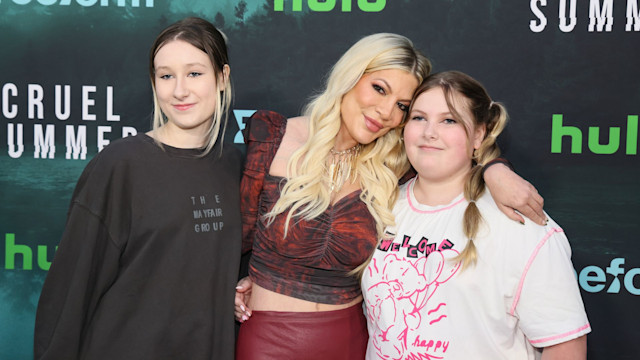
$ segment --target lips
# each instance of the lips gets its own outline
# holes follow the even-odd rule
[[[419,149],[425,151],[435,151],[442,150],[441,148],[429,145],[422,145],[418,146]]]
[[[376,133],[382,129],[383,125],[373,119],[366,116],[365,117],[365,124],[366,126],[371,132]]]
[[[178,110],[181,111],[185,111],[193,107],[195,105],[193,104],[174,104],[173,107]]]

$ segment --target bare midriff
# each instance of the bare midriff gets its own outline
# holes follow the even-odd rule
[[[252,287],[251,297],[248,305],[251,310],[264,311],[279,311],[304,312],[331,311],[345,309],[361,302],[363,296],[359,296],[350,302],[345,304],[329,304],[317,303],[292,297],[274,292],[261,287],[254,283]]]

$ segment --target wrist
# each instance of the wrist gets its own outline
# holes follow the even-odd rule
[[[484,178],[486,172],[490,167],[495,165],[497,164],[501,164],[507,167],[512,171],[515,172],[515,170],[512,164],[506,158],[502,158],[498,157],[490,161],[485,164],[481,165],[482,167],[482,177]]]

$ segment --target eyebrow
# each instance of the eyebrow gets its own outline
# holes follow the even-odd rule
[[[443,116],[454,117],[454,115],[450,112],[443,112],[435,115]],[[415,109],[412,109],[411,113],[415,113],[413,112],[419,113],[423,115],[427,115],[428,114],[423,111],[418,109],[413,108]]]
[[[196,63],[189,63],[184,66],[186,67],[199,66],[206,67],[206,65],[198,62],[194,62]],[[157,66],[159,67],[154,67],[155,70],[166,69],[170,69],[170,66]]]
[[[385,80],[387,79],[381,78],[376,78],[373,80],[377,80],[383,82],[388,89],[389,89],[389,91],[393,93],[393,89],[390,84]],[[406,102],[411,102],[411,98],[406,98],[408,99],[400,99],[397,101]]]

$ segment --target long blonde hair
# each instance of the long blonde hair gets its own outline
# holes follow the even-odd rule
[[[292,217],[308,220],[315,218],[325,211],[331,202],[330,191],[327,185],[328,175],[324,169],[325,159],[333,146],[341,125],[340,109],[343,96],[355,86],[363,74],[388,69],[399,69],[414,75],[419,83],[429,74],[431,67],[429,60],[416,50],[410,40],[400,34],[381,33],[364,37],[352,46],[333,67],[328,77],[325,90],[314,98],[305,108],[305,114],[309,119],[309,136],[305,144],[292,155],[287,166],[288,181],[282,189],[280,197],[270,212],[266,216],[271,223],[276,215],[286,212],[285,235]],[[398,178],[406,172],[409,167],[400,138],[402,132],[398,129],[392,129],[388,133],[369,144],[364,145],[355,163],[355,171],[360,180],[361,193],[360,198],[367,206],[376,223],[377,232],[381,236],[385,227],[395,223],[391,210],[395,201]]]
[[[155,73],[154,60],[157,53],[162,46],[171,41],[180,40],[184,41],[199,49],[207,54],[214,68],[216,82],[223,85],[216,94],[216,106],[212,121],[207,132],[206,145],[202,155],[208,154],[215,145],[222,127],[222,133],[220,137],[224,137],[228,118],[228,112],[232,98],[231,77],[225,79],[224,68],[229,63],[225,35],[204,19],[193,17],[188,17],[169,26],[160,33],[155,40],[150,50],[149,57],[149,74],[152,86],[154,104],[153,117],[153,127],[154,133],[166,123],[167,119],[160,107],[157,97],[155,83]]]
[[[441,88],[444,92],[446,101],[451,112],[457,119],[465,120],[460,109],[456,109],[455,105],[464,106],[473,117],[464,121],[466,134],[471,137],[470,126],[484,126],[486,130],[485,135],[478,149],[475,150],[472,160],[472,167],[464,187],[464,195],[469,203],[465,211],[463,219],[463,230],[465,235],[469,240],[468,244],[454,260],[462,262],[462,271],[468,266],[477,263],[477,251],[474,243],[483,219],[481,214],[475,202],[483,194],[485,187],[482,168],[484,164],[500,156],[500,149],[496,141],[498,137],[505,127],[508,119],[507,111],[502,104],[493,102],[483,85],[468,75],[457,71],[448,71],[431,75],[419,86],[414,95],[413,101],[421,94],[433,88]],[[456,96],[461,96],[463,101],[454,101]]]

